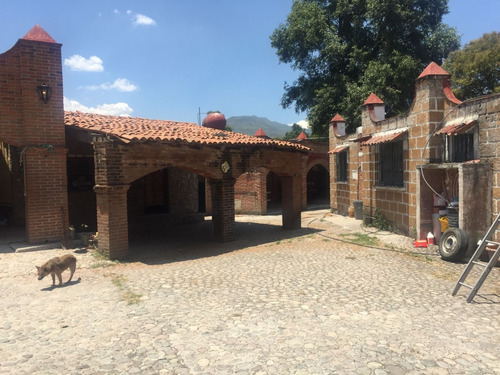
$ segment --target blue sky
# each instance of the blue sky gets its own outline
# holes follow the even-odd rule
[[[293,0],[150,0],[146,1],[102,0],[73,1],[69,0],[34,0],[12,1],[0,0],[0,53],[8,50],[37,23],[62,45],[64,92],[67,109],[75,109],[150,118],[192,122],[198,122],[198,111],[220,110],[225,116],[254,115],[266,117],[273,121],[290,124],[304,119],[306,114],[296,114],[293,108],[283,110],[280,104],[285,80],[290,83],[299,75],[287,65],[280,64],[274,50],[270,45],[269,36],[279,24],[285,22]],[[449,0],[450,15],[445,16],[444,22],[457,28],[462,37],[463,44],[480,37],[487,32],[500,31],[500,0]]]

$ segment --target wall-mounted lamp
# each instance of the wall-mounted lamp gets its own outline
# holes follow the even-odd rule
[[[45,83],[43,83],[37,87],[37,92],[40,99],[41,100],[45,103],[46,103],[50,100],[52,93],[52,88]]]

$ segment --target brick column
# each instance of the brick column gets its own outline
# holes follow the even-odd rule
[[[234,186],[235,180],[232,178],[225,178],[221,180],[210,180],[210,184],[212,196],[212,215],[213,231],[215,239],[220,242],[227,242],[235,240],[235,217],[234,194]]]
[[[302,187],[302,180],[300,176],[281,176],[282,194],[282,224],[284,229],[297,229],[301,228],[301,213],[302,201],[301,197]]]
[[[128,254],[129,249],[128,234],[127,203],[127,192],[130,185],[115,186],[97,185],[93,188],[96,193],[97,203],[98,246],[100,252],[112,259],[124,259]]]
[[[198,213],[198,176],[194,173],[180,168],[172,167],[168,167],[168,173],[169,209],[170,213]]]
[[[67,193],[66,162],[67,148],[54,148],[33,147],[25,148],[22,156],[25,178],[26,230],[29,244],[55,240],[60,241],[67,239],[68,229],[68,208]]]

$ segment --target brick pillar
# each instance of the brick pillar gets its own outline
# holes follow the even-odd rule
[[[127,205],[127,192],[130,185],[115,186],[97,185],[93,188],[96,193],[97,203],[98,244],[99,251],[106,255],[111,259],[124,259],[128,254],[129,249],[128,234]]]
[[[68,209],[67,196],[65,135],[63,97],[63,83],[61,57],[61,44],[56,43],[41,27],[35,26],[32,30],[16,43],[9,51],[0,54],[0,142],[4,142],[16,147],[20,154],[15,156],[22,165],[23,171],[12,168],[16,180],[12,181],[15,223],[21,223],[25,217],[27,240],[32,243],[66,239],[68,232]],[[36,88],[43,83],[51,87],[52,96],[47,102],[40,101]],[[21,195],[25,195],[25,214],[22,213],[23,204],[20,200]],[[2,179],[1,184],[7,184]]]
[[[67,148],[53,148],[34,147],[26,148],[22,156],[25,178],[26,229],[29,244],[55,240],[62,241],[68,238],[68,211],[66,165]]]
[[[210,186],[212,194],[212,215],[213,231],[215,239],[220,242],[227,242],[235,240],[235,216],[234,193],[234,186],[235,180],[232,178],[225,178],[221,180],[210,180]]]
[[[198,175],[192,172],[179,168],[173,167],[169,167],[167,171],[168,175],[169,209],[170,213],[198,213]]]
[[[301,213],[302,201],[301,197],[302,189],[302,180],[301,176],[281,176],[282,196],[282,224],[284,229],[297,229],[301,228]]]

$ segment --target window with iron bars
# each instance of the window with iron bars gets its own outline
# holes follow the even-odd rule
[[[347,151],[343,151],[338,153],[337,154],[336,162],[337,166],[337,182],[346,182],[348,181],[347,177],[348,163],[348,153]]]
[[[383,143],[378,146],[378,180],[377,182],[378,186],[399,187],[404,187],[404,180],[403,182],[404,175],[403,152],[403,141]]]
[[[474,133],[465,133],[456,135],[448,136],[449,151],[448,160],[451,162],[455,162],[457,163],[464,162],[475,159],[474,150]]]

